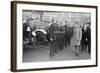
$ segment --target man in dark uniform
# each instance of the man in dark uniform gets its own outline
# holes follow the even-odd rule
[[[84,23],[84,25],[81,30],[82,30],[82,38],[81,42],[82,50],[81,48],[82,53],[84,51],[86,51],[86,43],[87,45],[86,41],[87,43],[86,38],[86,25]]]
[[[87,40],[88,52],[90,55],[91,51],[91,32],[90,23],[87,23],[87,29],[86,34]]]
[[[65,41],[64,37],[65,31],[63,30],[65,30],[63,25],[62,24],[59,28],[59,37],[58,35],[59,39],[58,37],[59,41],[59,49],[60,51],[64,49],[64,45]]]
[[[51,24],[49,29],[50,41],[50,57],[53,57],[55,54],[56,53],[58,52],[58,47],[59,49],[58,45],[57,32],[57,23],[54,22],[54,20],[52,20],[52,24]]]
[[[65,29],[64,40],[65,38],[64,45],[66,48],[68,45],[68,30],[67,21],[65,21],[65,26],[64,24]]]

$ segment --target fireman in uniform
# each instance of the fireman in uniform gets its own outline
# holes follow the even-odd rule
[[[55,55],[57,52],[58,54],[58,47],[59,49],[58,44],[59,46],[58,37],[58,26],[56,22],[54,21],[56,20],[52,20],[52,23],[49,28],[50,40],[50,57],[56,56]]]

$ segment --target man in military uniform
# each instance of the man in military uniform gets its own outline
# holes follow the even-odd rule
[[[61,22],[59,26],[59,33],[58,37],[59,43],[59,49],[60,51],[64,49],[64,39],[65,41],[64,37],[65,31],[63,30],[65,30],[63,25],[62,22]]]
[[[51,24],[49,29],[50,39],[50,57],[53,57],[57,52],[58,54],[58,50],[59,46],[58,48],[59,43],[58,42],[58,38],[56,37],[58,37],[57,33],[58,35],[57,31],[58,27],[57,29],[57,22],[56,24],[54,20],[52,20],[52,24]]]
[[[67,47],[68,45],[68,34],[69,36],[68,32],[68,28],[67,24],[68,24],[66,20],[65,22],[65,26],[64,24],[65,31],[64,38],[65,42],[64,40],[64,46]]]

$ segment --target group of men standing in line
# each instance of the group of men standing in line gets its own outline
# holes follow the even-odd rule
[[[91,53],[91,29],[90,27],[91,23],[87,23],[82,25],[81,26],[79,22],[76,22],[72,25],[74,26],[67,26],[69,25],[67,21],[66,20],[64,26],[63,23],[60,21],[51,20],[53,21],[51,22],[49,27],[47,31],[46,38],[50,44],[50,57],[51,57],[55,56],[58,52],[63,50],[63,49],[68,47],[69,46],[73,46],[75,53],[76,56],[78,56],[80,52],[84,52],[85,51],[86,53],[87,49],[89,54]],[[29,43],[33,42],[32,41],[31,39],[32,37],[32,30],[27,28],[31,28],[28,23],[24,23],[23,35],[23,39],[24,41],[26,37],[28,37],[30,42]],[[37,36],[36,34],[35,37]]]
[[[68,45],[72,45],[71,46],[73,45],[75,49],[75,55],[78,56],[81,50],[82,52],[87,50],[88,47],[88,51],[90,54],[91,48],[91,34],[90,23],[88,23],[82,26],[77,22],[76,21],[73,27],[69,27],[66,25],[68,25],[67,21],[65,21],[65,25],[61,25],[63,24],[61,22],[57,22],[56,20],[56,23],[53,19],[52,22],[52,23],[49,28],[47,34],[47,38],[50,42],[50,57],[52,57],[56,55],[59,51],[63,50],[63,49],[68,47]]]

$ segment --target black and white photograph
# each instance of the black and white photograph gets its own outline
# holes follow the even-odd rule
[[[16,71],[43,70],[53,69],[72,68],[89,67],[93,67],[97,66],[97,6],[79,5],[62,4],[52,3],[48,3],[28,2],[20,2],[14,1],[16,2],[12,2],[12,26],[11,24],[12,32],[12,38],[11,59],[11,63],[12,71]]]
[[[22,14],[23,20],[22,19],[23,25],[22,23],[23,27],[23,62],[36,62],[41,61],[39,62],[46,61],[52,61],[69,60],[74,60],[91,59],[91,13],[79,12],[66,12],[54,11],[50,11],[32,10],[23,10]]]

